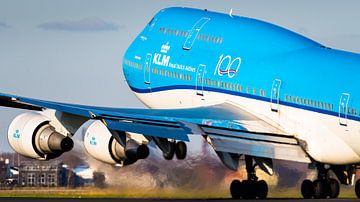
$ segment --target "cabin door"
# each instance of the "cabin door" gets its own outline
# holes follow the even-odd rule
[[[204,77],[206,69],[206,65],[202,64],[201,63],[197,69],[196,78],[196,94],[200,96],[203,96],[204,95],[203,90],[204,92]]]
[[[144,73],[144,83],[148,85],[150,84],[151,67],[152,55],[152,54],[148,53],[145,58]]]
[[[210,19],[211,18],[204,17],[200,19],[193,25],[193,26],[191,30],[188,31],[188,34],[185,43],[183,45],[183,49],[186,50],[190,50],[192,48],[193,44],[197,37],[199,33],[202,28]]]
[[[340,98],[339,105],[339,124],[345,126],[347,126],[348,107],[349,100],[350,96],[350,94],[346,93],[342,93]]]
[[[271,110],[274,112],[278,112],[279,108],[280,93],[281,81],[282,80],[276,79],[273,82],[271,92]]]

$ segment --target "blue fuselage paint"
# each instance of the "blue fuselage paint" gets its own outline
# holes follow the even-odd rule
[[[129,47],[124,56],[123,71],[129,86],[135,93],[148,93],[181,89],[188,89],[196,91],[206,91],[224,93],[269,102],[273,101],[274,80],[281,80],[281,85],[279,89],[279,104],[292,107],[334,116],[339,116],[339,111],[344,110],[348,119],[360,121],[359,111],[360,107],[358,88],[360,80],[360,54],[331,49],[293,32],[269,23],[253,19],[188,8],[169,8],[159,11]],[[342,94],[350,95],[345,108],[339,108]]]

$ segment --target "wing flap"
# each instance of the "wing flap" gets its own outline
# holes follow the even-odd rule
[[[114,130],[131,132],[141,134],[148,136],[152,136],[159,137],[174,139],[185,141],[189,141],[188,134],[183,128],[176,126],[168,126],[160,125],[162,126],[156,125],[143,123],[139,123],[130,121],[123,121],[105,120],[106,123],[108,128]]]
[[[298,143],[296,139],[290,136],[286,135],[276,134],[266,133],[262,133],[251,131],[230,130],[225,128],[219,128],[203,127],[203,131],[207,134],[212,135],[219,135],[224,137],[235,138],[245,139],[257,141],[272,142],[285,144],[298,145]]]
[[[226,137],[215,135],[210,135],[211,143],[216,151],[219,151],[233,153],[237,153],[259,157],[284,160],[294,161],[306,163],[310,163],[311,161],[310,159],[302,149],[299,145],[284,144],[272,142],[268,142],[253,140],[243,139],[230,137]]]
[[[208,137],[213,148],[217,151],[242,154],[254,156],[274,159],[295,161],[307,163],[312,162],[308,156],[297,142],[295,138],[285,138],[274,137],[267,135],[246,134],[244,135],[235,134],[230,136],[219,135],[217,134],[208,134]]]
[[[31,104],[23,103],[20,102],[14,97],[2,95],[0,93],[0,106],[2,106],[14,108],[25,109],[30,110],[41,111],[42,109],[41,107],[32,105]]]

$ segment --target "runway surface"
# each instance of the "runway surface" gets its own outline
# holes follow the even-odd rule
[[[227,202],[242,201],[242,200],[220,199],[128,199],[110,198],[112,199],[106,198],[0,198],[0,202],[82,202],[126,202],[162,202],[202,202],[206,201],[221,202]],[[348,202],[354,201],[354,202],[359,200],[355,199],[320,199],[316,200],[292,199],[273,199],[271,198],[266,200],[275,202],[277,201],[281,202],[302,201],[333,201],[331,202],[338,201],[344,201]],[[255,201],[260,201],[258,200],[243,200],[248,202]]]

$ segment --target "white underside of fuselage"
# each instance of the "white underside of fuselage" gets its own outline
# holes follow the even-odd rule
[[[182,90],[171,90],[149,93],[135,93],[138,98],[146,105],[150,108],[159,109],[171,109],[188,108],[218,104],[228,102],[250,113],[285,132],[294,136],[299,140],[307,143],[302,147],[310,157],[318,162],[340,165],[343,164],[352,164],[360,162],[360,126],[359,122],[351,120],[347,120],[347,126],[340,125],[338,117],[311,111],[280,105],[277,112],[271,111],[271,104],[268,102],[232,95],[214,92],[203,92],[203,96],[198,96],[194,90]]]

